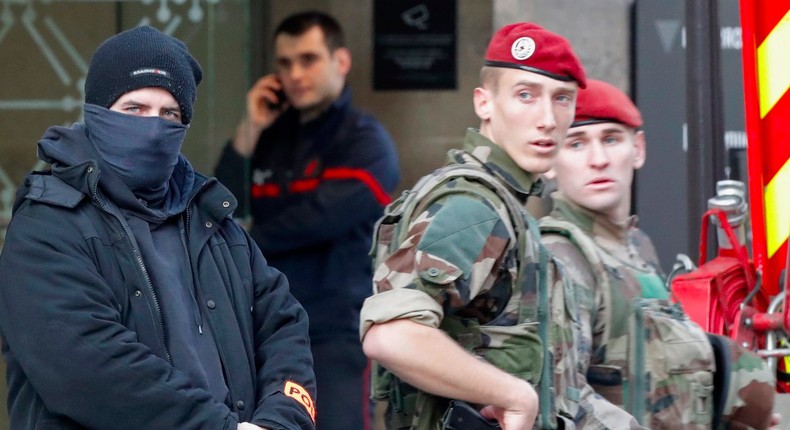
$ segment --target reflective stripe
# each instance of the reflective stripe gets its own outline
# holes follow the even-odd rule
[[[764,119],[784,96],[790,87],[790,52],[787,48],[790,43],[790,9],[784,15],[770,31],[756,51],[756,59],[759,99],[760,118]],[[790,235],[790,201],[786,196],[790,188],[790,162],[786,159],[782,166],[773,177],[769,179],[764,192],[764,211],[767,255],[769,259],[773,259],[774,255],[779,251]]]
[[[323,179],[332,180],[358,180],[365,184],[370,190],[381,205],[385,206],[392,201],[389,195],[383,187],[371,173],[363,169],[345,168],[339,167],[341,168],[327,168],[322,175]]]
[[[362,182],[372,193],[378,202],[384,207],[392,201],[388,193],[373,175],[364,169],[348,168],[338,167],[340,168],[328,168],[324,170],[319,178],[307,178],[294,180],[287,186],[290,193],[304,193],[314,191],[323,181],[332,180],[354,180]],[[281,190],[279,185],[271,183],[263,184],[252,184],[251,191],[253,198],[267,198],[280,197]],[[315,167],[312,162],[305,171],[314,171]]]
[[[790,86],[790,48],[790,11],[788,11],[772,30],[757,50],[757,59],[760,117],[764,118],[787,91]]]
[[[280,196],[280,189],[279,185],[275,184],[267,183],[262,184],[253,184],[251,187],[251,193],[253,198],[269,198],[276,197]]]
[[[786,179],[785,164],[790,156],[790,148],[786,147],[787,137],[786,118],[790,109],[790,76],[783,76],[790,68],[790,54],[786,48],[790,42],[790,0],[739,0],[743,42],[744,107],[748,142],[747,153],[750,203],[752,219],[752,254],[756,269],[762,273],[763,291],[767,297],[780,293],[780,274],[785,267],[788,231],[786,227],[790,224],[790,213],[781,201],[780,192],[788,193],[790,182]]]
[[[782,167],[771,180],[765,188],[765,205],[766,235],[767,249],[769,258],[773,256],[780,248],[787,238],[790,233],[790,199],[787,198],[787,194],[790,189],[790,161],[786,161]]]

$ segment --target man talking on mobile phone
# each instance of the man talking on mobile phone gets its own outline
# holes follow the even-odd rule
[[[369,415],[367,363],[358,338],[359,313],[363,300],[370,294],[372,279],[369,251],[374,222],[381,216],[399,179],[398,160],[391,137],[374,117],[353,108],[346,78],[351,66],[351,55],[345,45],[342,29],[335,19],[321,12],[310,11],[295,14],[282,21],[274,32],[275,72],[259,79],[247,93],[247,113],[239,124],[235,137],[224,149],[214,174],[233,192],[241,203],[237,216],[251,215],[250,232],[270,264],[284,273],[289,280],[292,293],[306,309],[310,320],[310,337],[318,388],[317,405],[317,427],[323,429],[366,429]]]

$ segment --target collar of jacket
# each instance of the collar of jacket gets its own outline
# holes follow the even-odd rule
[[[603,215],[589,210],[578,205],[568,200],[561,192],[557,191],[551,195],[554,207],[552,211],[552,216],[558,218],[567,220],[578,226],[587,233],[594,237],[599,237],[625,245],[627,245],[629,231],[636,227],[638,220],[637,216],[633,215],[627,218],[621,223],[613,222]]]
[[[28,176],[25,181],[27,192],[23,197],[56,205],[73,208],[86,196],[95,201],[100,195],[98,183],[101,172],[94,161],[90,160],[76,165],[58,168],[53,167],[52,175],[39,173],[34,173]],[[196,181],[201,183],[200,188],[191,199],[188,210],[194,206],[201,214],[201,218],[205,217],[216,223],[231,215],[238,205],[237,201],[231,192],[214,178],[208,178],[196,172]],[[21,203],[21,198],[15,206]]]
[[[229,220],[237,205],[237,201],[229,191],[215,178],[206,178],[201,175],[198,180],[203,181],[196,192],[188,203],[185,211],[188,243],[192,253],[196,256],[209,240],[228,218]],[[191,259],[192,270],[198,272],[198,259]]]
[[[84,197],[93,198],[97,189],[99,170],[94,160],[88,160],[72,166],[63,166],[53,165],[50,172],[32,172],[25,178],[23,186],[25,194],[18,194],[13,210],[14,212],[25,199],[29,199],[59,206],[74,208]]]
[[[313,129],[326,122],[326,119],[335,113],[345,111],[351,107],[352,99],[350,88],[346,85],[345,85],[339,96],[316,117],[307,122],[304,123],[300,126],[309,129]],[[291,107],[282,115],[283,121],[299,123],[299,112],[295,108]],[[294,126],[291,123],[289,127]]]
[[[337,99],[336,98],[330,106],[330,109],[344,109],[351,105],[352,99],[350,88],[346,85],[345,85]]]
[[[45,172],[33,172],[26,177],[23,185],[25,193],[17,196],[12,212],[15,213],[18,208],[24,200],[28,199],[46,203],[53,205],[74,208],[86,195],[86,193],[67,184],[62,180]]]
[[[188,205],[188,210],[193,204],[201,212],[202,216],[207,218],[215,222],[219,222],[226,218],[231,217],[233,212],[237,207],[238,203],[236,199],[230,191],[215,178],[207,178],[201,174],[196,174],[199,181],[203,182],[199,190],[192,198],[192,205]]]
[[[521,169],[507,154],[503,149],[479,133],[478,129],[468,128],[464,141],[464,150],[508,185],[520,200],[525,201],[530,196],[539,196],[543,189],[543,182],[539,179],[533,181],[532,174]]]

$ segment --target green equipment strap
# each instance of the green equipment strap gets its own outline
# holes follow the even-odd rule
[[[549,353],[548,343],[549,339],[548,329],[550,308],[548,294],[549,290],[548,281],[549,257],[548,252],[544,246],[540,243],[540,232],[537,224],[533,217],[527,216],[527,220],[529,225],[529,229],[538,248],[539,254],[539,304],[538,308],[539,328],[539,335],[543,344],[543,357],[541,377],[539,388],[541,427],[545,429],[551,429],[551,406],[553,402],[553,381],[552,362],[553,358]],[[543,399],[551,399],[549,402]]]
[[[635,313],[634,324],[634,331],[629,342],[634,342],[634,356],[630,361],[630,393],[626,393],[630,403],[628,410],[637,420],[640,425],[644,425],[644,419],[646,410],[645,395],[647,388],[645,378],[645,339],[644,310],[640,304],[641,299],[634,299],[633,307]]]

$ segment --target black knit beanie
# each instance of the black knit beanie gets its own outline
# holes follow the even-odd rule
[[[158,87],[169,91],[179,104],[184,125],[190,123],[196,96],[196,88],[202,78],[202,71],[199,64],[189,53],[184,43],[151,27],[141,26],[120,33],[104,41],[93,54],[85,82],[85,102],[109,108],[123,95],[131,91],[148,87]]]

